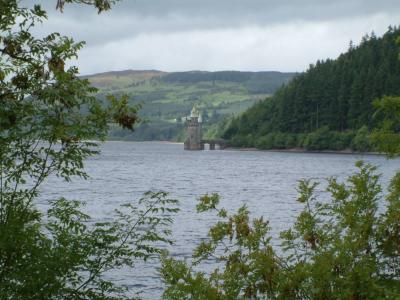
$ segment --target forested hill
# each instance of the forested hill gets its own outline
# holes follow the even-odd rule
[[[224,137],[230,139],[234,145],[239,146],[266,148],[287,148],[300,147],[314,149],[340,149],[352,147],[360,151],[369,149],[358,149],[356,136],[360,140],[360,134],[367,136],[368,130],[374,127],[377,120],[373,117],[374,109],[372,104],[373,100],[384,95],[400,95],[400,77],[399,46],[396,42],[400,35],[400,29],[390,27],[380,39],[373,34],[363,37],[362,42],[356,47],[351,44],[348,51],[335,60],[318,61],[305,72],[296,77],[288,84],[277,91],[273,97],[259,103],[248,109],[241,117],[234,119],[229,127],[224,133]]]

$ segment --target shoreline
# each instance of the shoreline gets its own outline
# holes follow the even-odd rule
[[[165,141],[159,141],[155,140],[151,141],[140,141],[122,140],[106,140],[103,142],[119,142],[136,143],[157,143],[174,144],[179,144],[183,145],[184,144],[183,142]]]
[[[354,151],[349,149],[341,150],[307,150],[302,148],[282,149],[268,149],[248,148],[228,147],[223,150],[240,151],[251,151],[272,152],[297,153],[303,153],[324,154],[331,154],[352,155],[358,154],[361,155],[370,155],[385,156],[385,154],[377,152],[362,152]]]
[[[239,147],[228,147],[222,150],[233,151],[241,151],[248,152],[246,151],[268,152],[272,152],[295,153],[300,153],[323,154],[330,154],[353,155],[368,155],[385,156],[385,154],[377,152],[362,152],[354,151],[350,149],[340,150],[307,150],[303,148],[281,149],[262,149],[246,147],[241,148]],[[107,140],[104,142],[117,142],[140,143],[159,143],[170,144],[183,145],[183,142],[165,141],[140,141],[118,140]],[[215,151],[220,151],[219,149]]]

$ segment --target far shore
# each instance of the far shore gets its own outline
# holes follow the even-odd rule
[[[352,155],[356,154],[363,155],[385,155],[385,154],[377,152],[360,152],[354,151],[350,149],[338,150],[308,150],[303,148],[281,149],[268,149],[248,148],[229,147],[224,149],[226,150],[239,151],[252,151],[271,152],[275,152],[296,153],[305,153],[326,154],[337,154]]]
[[[143,141],[124,140],[118,140],[110,139],[112,140],[107,140],[104,142],[118,142],[141,143],[157,143],[174,144],[179,144],[183,145],[184,144],[183,142],[165,141],[161,140]]]
[[[308,150],[303,148],[281,149],[262,149],[247,147],[239,148],[241,147],[228,147],[222,150],[235,151],[249,151],[272,152],[296,153],[304,153],[327,154],[333,154],[356,155],[354,154],[363,155],[386,155],[378,152],[360,152],[354,151],[350,149],[338,150]],[[159,143],[172,144],[183,145],[183,142],[165,141],[139,141],[117,140],[108,140],[105,142],[128,142],[151,143]]]

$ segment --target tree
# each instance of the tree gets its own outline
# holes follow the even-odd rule
[[[379,125],[374,131],[372,135],[372,140],[375,144],[380,152],[387,153],[392,157],[400,155],[400,138],[399,134],[400,130],[400,97],[396,96],[386,96],[376,100],[374,102],[376,109],[375,117],[382,120]]]
[[[369,140],[369,136],[370,134],[368,129],[367,126],[362,126],[357,132],[352,142],[352,149],[356,151],[363,152],[367,152],[371,150],[371,144]]]
[[[105,271],[124,266],[134,266],[136,259],[148,259],[162,251],[154,245],[158,242],[170,244],[168,224],[172,221],[162,211],[177,212],[176,200],[169,199],[166,193],[148,193],[141,200],[126,205],[115,211],[115,221],[90,225],[90,217],[79,210],[81,201],[69,201],[64,198],[54,199],[47,212],[39,212],[34,205],[41,185],[48,176],[57,176],[69,181],[75,176],[85,179],[84,163],[85,159],[98,153],[98,143],[92,140],[104,140],[107,134],[109,122],[114,122],[125,128],[133,130],[133,126],[140,121],[137,114],[138,107],[128,106],[128,99],[125,95],[118,99],[110,95],[106,107],[94,97],[95,90],[88,81],[79,79],[77,67],[66,67],[66,62],[75,56],[84,43],[54,33],[42,38],[35,38],[31,32],[33,27],[46,20],[46,12],[38,5],[28,8],[21,7],[18,0],[0,0],[0,294],[2,299],[109,299],[124,298],[124,289],[104,278]],[[81,3],[95,6],[99,12],[109,9],[115,1],[101,0],[59,0],[56,7],[62,11],[65,3]]]
[[[111,9],[111,6],[121,0],[57,0],[56,10],[57,9],[58,9],[63,12],[64,6],[67,3],[71,3],[84,4],[93,6],[97,8],[99,13],[103,11],[107,11],[107,10]]]
[[[197,207],[198,212],[215,211],[220,220],[209,230],[207,240],[201,242],[194,252],[192,265],[176,259],[164,257],[161,273],[167,287],[164,293],[164,299],[398,299],[400,293],[400,174],[396,175],[392,180],[385,198],[385,209],[379,213],[378,204],[382,199],[382,190],[375,167],[358,162],[358,172],[349,177],[346,184],[340,183],[334,178],[330,179],[327,190],[330,196],[330,201],[317,201],[315,194],[316,183],[306,180],[300,182],[298,202],[305,205],[292,228],[281,233],[281,248],[274,247],[271,242],[270,227],[268,221],[262,218],[252,219],[246,206],[241,207],[235,214],[229,214],[226,210],[218,208],[219,197],[217,194],[202,196]],[[218,267],[208,273],[196,271],[197,265],[213,259]]]
[[[194,251],[192,264],[164,256],[161,274],[167,287],[164,293],[164,299],[311,299],[400,299],[400,171],[393,177],[385,195],[379,181],[380,176],[376,174],[376,167],[358,161],[358,171],[349,177],[346,183],[341,183],[335,178],[329,179],[326,191],[331,198],[318,201],[315,192],[318,183],[307,180],[300,181],[298,189],[299,195],[297,201],[304,205],[303,211],[299,214],[293,226],[280,234],[280,247],[272,247],[269,223],[262,218],[252,220],[246,206],[241,207],[235,214],[229,214],[226,210],[218,208],[219,198],[218,194],[206,195],[200,198],[197,210],[201,213],[209,211],[215,212],[220,220],[208,231],[208,239],[202,242]],[[377,148],[391,156],[400,155],[400,96],[387,96],[373,102],[377,110],[375,115],[378,119],[383,120],[372,136]],[[363,126],[358,132],[355,141],[358,148],[370,147],[365,141],[368,136],[368,128]],[[214,260],[219,267],[208,273],[196,271],[196,267],[206,260]]]

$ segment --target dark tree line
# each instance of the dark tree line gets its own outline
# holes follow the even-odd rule
[[[376,37],[374,33],[364,36],[359,46],[354,47],[351,42],[347,52],[341,55],[336,60],[317,61],[315,65],[311,65],[307,71],[294,78],[291,82],[278,90],[273,97],[259,103],[252,107],[241,116],[232,120],[232,125],[224,132],[224,137],[231,140],[236,146],[257,146],[261,148],[277,148],[300,147],[308,148],[307,145],[310,133],[315,134],[319,132],[330,132],[333,142],[316,145],[316,149],[342,148],[351,147],[359,130],[363,132],[373,129],[379,120],[374,114],[373,100],[386,95],[400,95],[400,77],[399,46],[397,42],[400,35],[400,29],[395,27],[389,27],[388,31],[380,38]],[[270,136],[280,134],[279,139],[284,140],[276,145]],[[267,147],[260,145],[260,138],[269,140]],[[343,143],[339,142],[339,146],[333,147],[329,144],[337,144],[337,138],[343,139]]]

